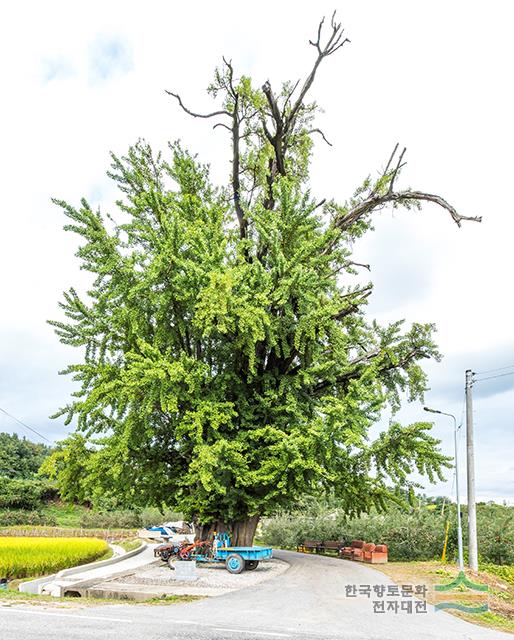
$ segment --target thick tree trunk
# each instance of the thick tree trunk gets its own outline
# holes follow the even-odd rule
[[[195,533],[196,531],[195,540],[207,540],[212,539],[214,533],[222,533],[226,532],[230,534],[230,528],[223,522],[218,520],[208,524],[203,525],[195,523]]]
[[[232,523],[232,546],[253,546],[253,540],[260,517],[258,515],[254,515],[243,521],[237,521]]]
[[[211,539],[215,532],[219,533],[226,532],[230,534],[232,546],[252,546],[257,526],[260,518],[257,514],[244,520],[238,521],[234,521],[227,523],[219,520],[206,525],[195,524],[196,536],[196,540],[206,540]]]

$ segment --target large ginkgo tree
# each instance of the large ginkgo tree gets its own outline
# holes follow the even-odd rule
[[[207,167],[176,143],[162,156],[140,140],[124,157],[113,156],[110,176],[122,190],[117,213],[93,210],[84,199],[78,208],[57,200],[69,220],[66,228],[83,239],[77,254],[82,268],[94,275],[90,290],[83,297],[70,288],[61,304],[66,319],[52,322],[62,342],[81,348],[79,362],[66,370],[79,385],[72,401],[57,413],[76,423],[76,434],[61,443],[45,468],[57,481],[65,498],[130,507],[164,504],[175,507],[196,522],[201,537],[213,530],[231,530],[235,544],[250,544],[260,517],[294,504],[301,495],[332,490],[350,514],[383,507],[413,487],[412,470],[433,479],[448,465],[426,423],[403,425],[393,421],[374,441],[367,434],[385,408],[398,409],[401,398],[420,399],[428,384],[420,361],[439,357],[431,324],[381,326],[364,315],[373,284],[355,276],[366,272],[352,260],[352,244],[372,227],[373,217],[386,207],[417,208],[426,201],[440,205],[459,226],[463,220],[479,220],[462,216],[443,198],[418,190],[400,190],[397,183],[405,155],[396,147],[376,179],[367,179],[344,204],[314,197],[309,190],[309,172],[314,138],[326,138],[314,121],[318,105],[309,98],[319,65],[349,43],[335,18],[321,22],[313,42],[314,64],[303,83],[286,83],[277,91],[268,82],[256,89],[248,77],[237,77],[231,62],[224,60],[209,89],[217,105],[213,113],[195,113],[179,93],[167,92],[183,111],[201,121],[207,119],[231,139],[231,171],[226,186],[214,186]]]

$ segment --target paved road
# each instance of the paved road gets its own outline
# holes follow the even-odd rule
[[[394,585],[387,577],[367,566],[336,559],[279,551],[274,554],[289,563],[290,567],[285,573],[251,588],[188,604],[159,606],[121,604],[64,611],[24,607],[0,607],[1,640],[17,640],[36,635],[41,640],[113,639],[118,640],[215,640],[239,638],[246,640],[273,638],[371,640],[510,640],[513,636],[472,625],[441,611],[435,613],[430,606],[427,613],[373,613],[372,601],[364,596],[353,598],[346,597],[345,585]]]

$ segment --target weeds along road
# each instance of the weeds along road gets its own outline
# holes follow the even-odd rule
[[[473,625],[441,611],[435,612],[429,604],[427,613],[394,612],[374,613],[372,599],[364,595],[347,598],[345,586],[352,585],[388,586],[394,584],[387,576],[359,563],[277,550],[275,556],[289,563],[289,569],[280,575],[253,587],[193,603],[163,606],[120,604],[62,610],[50,608],[19,606],[0,607],[1,640],[17,640],[34,636],[41,640],[109,639],[116,640],[187,640],[192,639],[205,640],[241,638],[245,640],[269,638],[322,639],[338,638],[351,640],[513,640],[511,635]],[[398,603],[406,599],[395,597]]]

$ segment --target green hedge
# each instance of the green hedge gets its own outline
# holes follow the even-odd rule
[[[81,516],[80,522],[80,526],[86,528],[138,528],[161,524],[165,522],[183,519],[181,515],[175,512],[168,510],[162,512],[155,508],[146,508],[140,512],[124,510],[104,512],[88,511]]]
[[[37,525],[56,526],[56,519],[52,516],[40,513],[36,511],[16,510],[13,511],[9,510],[4,511],[0,511],[0,527],[8,527],[20,525],[29,525],[33,526]]]
[[[0,478],[0,526],[35,525],[43,525],[54,526],[61,523],[56,516],[58,512],[58,507],[55,508],[55,513],[45,513],[40,510],[43,505],[41,497],[45,492],[44,486],[32,481],[14,481],[18,483],[14,487],[9,480],[9,492],[1,493],[4,489]],[[155,508],[148,508],[141,511],[122,510],[106,512],[99,512],[92,510],[84,510],[73,524],[86,529],[135,529],[183,519],[181,514],[168,510],[162,512]]]
[[[262,527],[262,538],[265,543],[277,547],[294,548],[307,538],[324,540],[333,539],[349,542],[353,539],[363,539],[368,542],[388,544],[390,560],[399,561],[440,559],[444,543],[446,516],[450,521],[450,527],[447,554],[448,559],[455,559],[457,552],[456,510],[452,505],[442,517],[439,509],[420,508],[409,513],[396,509],[384,514],[373,514],[349,521],[342,513],[322,515],[286,514],[265,520]],[[513,509],[496,505],[479,505],[477,511],[479,555],[481,561],[496,564],[512,564],[514,560],[514,532]],[[467,545],[466,513],[463,509],[464,544]]]

